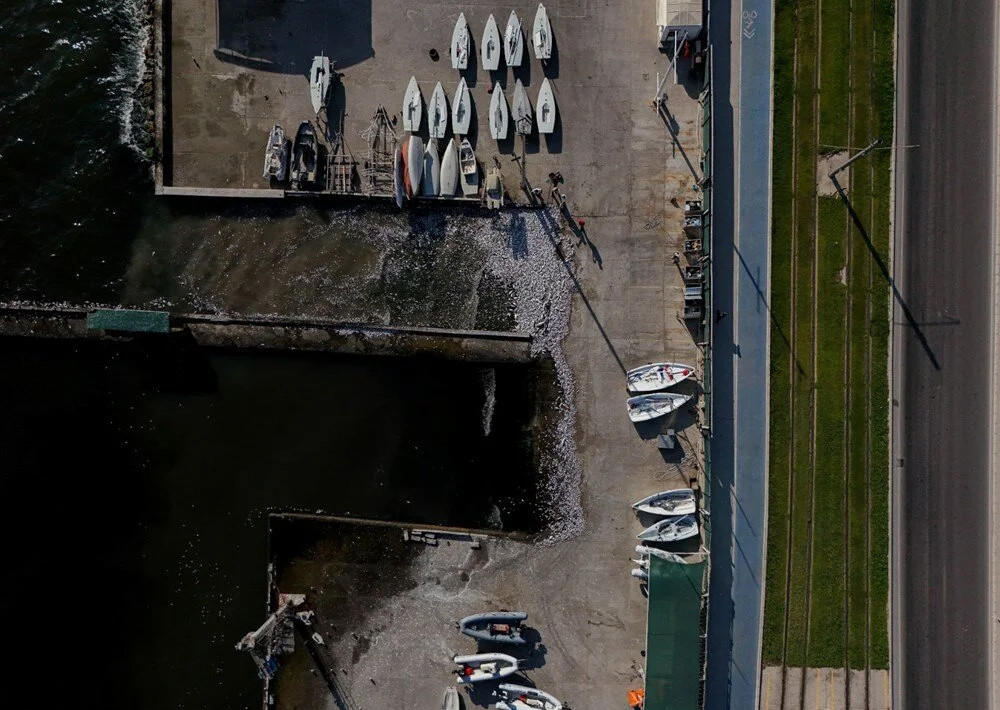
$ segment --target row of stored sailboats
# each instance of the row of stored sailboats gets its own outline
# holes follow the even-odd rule
[[[556,107],[554,95],[549,80],[545,78],[539,90],[534,110],[525,88],[520,80],[515,81],[512,103],[509,107],[502,87],[498,83],[493,88],[488,117],[491,136],[497,140],[504,140],[508,135],[510,123],[514,123],[515,133],[523,135],[532,133],[536,117],[539,134],[548,134],[554,132],[556,120]],[[473,106],[472,97],[464,77],[459,82],[453,97],[450,111],[443,87],[440,81],[436,84],[427,107],[428,132],[431,138],[445,138],[450,119],[454,135],[469,135]],[[404,131],[415,133],[420,132],[423,122],[423,99],[416,77],[411,77],[404,96],[402,115]]]
[[[401,146],[397,147],[394,165],[394,186],[397,205],[401,207],[404,199],[410,199],[417,195],[429,197],[455,197],[459,192],[466,197],[475,197],[479,190],[478,165],[473,148],[467,138],[448,140],[442,158],[437,138],[431,138],[425,146],[421,136],[411,134],[404,138]]]
[[[507,66],[518,67],[522,64],[524,53],[524,40],[521,21],[516,12],[511,10],[502,38],[494,15],[490,14],[486,23],[480,46],[482,67],[488,71],[495,71],[499,68],[500,56],[504,57]],[[536,58],[543,61],[551,58],[553,49],[551,25],[544,4],[539,4],[536,12],[531,34],[532,44]],[[459,17],[454,28],[451,43],[451,59],[453,68],[460,71],[467,69],[470,50],[470,29],[463,12]]]

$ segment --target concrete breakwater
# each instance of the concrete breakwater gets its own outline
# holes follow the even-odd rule
[[[404,327],[342,323],[319,319],[266,317],[259,319],[206,314],[169,314],[169,332],[164,334],[131,332],[89,326],[87,315],[96,312],[91,308],[64,306],[8,306],[0,307],[0,335],[18,337],[113,339],[142,337],[182,339],[199,346],[251,350],[291,350],[348,354],[402,356],[422,355],[469,362],[520,363],[532,361],[530,334],[434,328]]]

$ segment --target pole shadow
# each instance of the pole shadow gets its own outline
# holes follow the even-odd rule
[[[701,176],[695,167],[681,144],[679,137],[679,125],[676,119],[670,112],[666,105],[666,101],[662,100],[657,102],[656,108],[657,112],[667,129],[668,133],[675,148],[679,151],[693,178],[696,183],[701,180]]]
[[[478,51],[477,52],[478,43],[470,29],[469,36],[469,55],[466,69],[461,71],[460,75],[465,78],[466,83],[470,90],[477,85],[478,70],[480,58]]]
[[[560,69],[559,62],[558,43],[557,36],[553,29],[552,34],[552,50],[549,60],[541,60],[542,72],[544,77],[551,79],[558,78]]]
[[[899,305],[908,324],[916,336],[935,370],[941,370],[941,366],[928,342],[920,325],[916,320],[898,289],[887,265],[873,243],[866,229],[835,174],[831,174],[831,179],[841,199],[847,208],[852,221],[862,236],[870,252],[885,280],[890,287],[894,298]]]
[[[577,292],[620,369],[623,375],[628,371],[600,321],[575,274],[569,261],[564,255],[557,238],[559,228],[547,210],[540,210],[539,215],[543,230],[553,246],[565,270],[573,282]]]

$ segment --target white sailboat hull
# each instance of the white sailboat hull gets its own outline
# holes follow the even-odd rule
[[[453,69],[460,70],[466,69],[468,65],[469,45],[469,32],[467,23],[464,14],[460,14],[454,29],[451,44],[451,59]]]
[[[532,129],[532,111],[531,104],[526,91],[519,78],[515,84],[511,112],[511,116],[514,122],[515,131],[519,134],[527,135],[531,133]]]
[[[506,138],[508,133],[509,115],[507,103],[502,86],[495,84],[490,104],[489,122],[491,135],[495,140],[502,140]]]
[[[428,105],[429,132],[431,138],[444,138],[448,127],[448,109],[446,96],[440,82],[438,82],[435,87]]]
[[[687,515],[695,513],[697,509],[695,494],[691,488],[680,488],[655,494],[634,503],[632,507],[634,511],[660,516],[672,516]]]
[[[628,398],[627,403],[627,410],[630,420],[636,423],[646,421],[666,415],[683,406],[691,397],[687,395],[682,395],[671,393],[654,393]]]
[[[440,187],[440,192],[441,196],[451,197],[455,195],[458,188],[459,176],[459,162],[458,149],[454,140],[448,142],[441,164]]]
[[[552,50],[552,34],[551,25],[545,8],[543,4],[539,4],[535,17],[532,34],[532,42],[536,58],[540,60],[546,60],[551,58]]]
[[[453,132],[457,135],[467,135],[469,132],[471,117],[471,97],[465,80],[463,77],[460,81],[453,99],[453,109],[452,122]]]
[[[544,134],[550,134],[554,131],[556,119],[556,106],[554,97],[549,79],[545,79],[539,91],[536,106],[536,114],[539,133]]]
[[[415,77],[411,77],[404,96],[402,115],[403,130],[415,133],[419,132],[422,120],[422,98]]]
[[[688,515],[677,518],[667,518],[647,528],[638,535],[636,539],[653,542],[672,542],[690,538],[698,535],[698,525],[693,516]]]
[[[662,362],[660,363],[653,363],[632,369],[627,372],[627,388],[633,392],[652,392],[676,385],[694,375],[694,367],[685,364]]]
[[[510,67],[517,67],[521,65],[523,56],[523,35],[519,18],[517,17],[516,12],[512,10],[505,30],[503,46],[506,64]]]
[[[325,104],[328,96],[330,81],[330,62],[329,58],[322,55],[314,57],[310,72],[310,90],[311,100],[314,112],[318,114]]]
[[[408,141],[407,167],[411,191],[415,194],[419,192],[423,170],[423,159],[424,147],[422,139],[419,136],[411,135]]]
[[[491,14],[487,21],[480,47],[481,55],[481,62],[484,70],[491,71],[496,71],[499,66],[499,62],[502,51],[501,38],[497,24],[493,15]]]

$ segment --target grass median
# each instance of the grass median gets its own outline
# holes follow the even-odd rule
[[[822,155],[840,151],[845,157],[877,138],[891,145],[893,87],[892,64],[893,4],[882,0],[868,5],[832,0],[795,3],[781,0],[775,5],[775,30],[772,243],[771,403],[768,549],[763,648],[765,665],[887,668],[888,520],[888,286],[877,260],[889,264],[889,154],[884,150],[858,161],[850,171],[849,199],[871,242],[857,230],[842,200],[817,194],[817,167]]]

